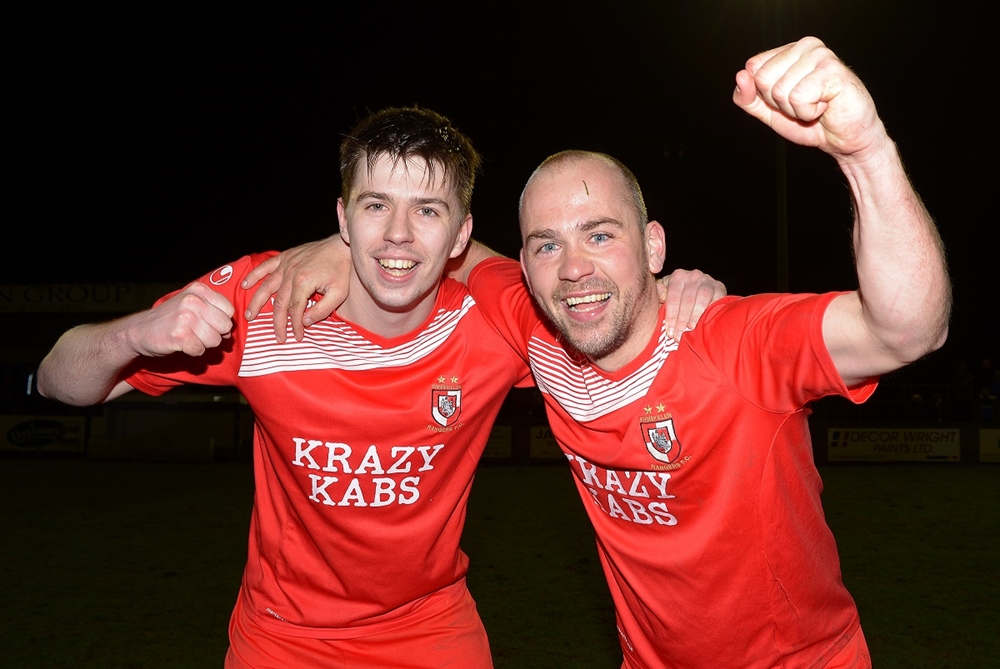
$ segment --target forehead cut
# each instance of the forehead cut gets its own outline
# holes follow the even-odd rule
[[[636,179],[629,169],[618,160],[606,154],[586,151],[571,150],[561,152],[549,157],[538,166],[529,179],[522,193],[519,211],[523,228],[528,200],[537,201],[538,197],[544,198],[549,188],[557,188],[561,196],[569,195],[568,205],[583,205],[595,197],[613,202],[618,201],[631,210],[639,227],[643,228],[648,220],[645,204]]]

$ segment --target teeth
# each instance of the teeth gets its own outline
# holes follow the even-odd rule
[[[379,262],[382,267],[388,269],[407,270],[413,268],[416,264],[416,262],[411,260],[393,259],[379,259]]]
[[[612,293],[608,292],[609,293],[593,294],[581,297],[569,297],[565,299],[566,304],[571,307],[581,304],[598,302],[610,299]]]

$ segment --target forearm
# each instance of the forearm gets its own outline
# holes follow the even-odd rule
[[[501,255],[490,249],[473,238],[463,253],[448,263],[446,270],[446,276],[467,285],[469,276],[476,265],[485,260],[492,257],[501,257]]]
[[[893,142],[885,135],[884,140],[864,155],[838,159],[849,182],[855,207],[855,222],[853,236],[859,285],[858,297],[866,330],[873,339],[901,364],[910,362],[943,345],[947,332],[951,298],[951,292],[942,243],[935,225],[910,183]]]
[[[37,379],[39,393],[45,397],[75,406],[85,406],[97,404],[111,398],[118,382],[118,377],[122,370],[138,356],[127,342],[127,329],[130,317],[110,322],[78,326],[63,334],[39,366]]]

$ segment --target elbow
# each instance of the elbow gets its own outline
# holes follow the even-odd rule
[[[35,385],[39,395],[47,399],[54,400],[58,400],[52,389],[48,369],[46,364],[47,357],[39,366],[36,372]]]
[[[927,299],[923,304],[907,312],[898,313],[894,324],[888,324],[883,331],[884,335],[883,342],[896,356],[902,365],[912,363],[941,348],[947,340],[952,304],[950,286],[945,278],[939,291],[927,291]]]
[[[102,398],[84,397],[59,383],[58,378],[46,364],[46,360],[43,360],[36,373],[36,386],[39,396],[71,406],[84,407],[99,404]]]
[[[946,321],[940,329],[937,336],[933,341],[929,349],[925,354],[930,353],[939,349],[943,346],[946,341],[949,330],[948,324]]]
[[[940,323],[928,328],[924,328],[896,337],[887,344],[887,348],[893,351],[894,356],[900,362],[899,366],[904,366],[919,360],[942,347],[947,340],[948,330],[948,323],[946,319]]]

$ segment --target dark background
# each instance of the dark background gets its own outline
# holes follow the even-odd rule
[[[5,188],[0,283],[187,281],[247,252],[290,246],[333,233],[339,183],[336,154],[340,136],[371,109],[416,103],[446,114],[472,139],[486,160],[473,202],[477,238],[507,254],[517,253],[516,201],[525,180],[539,160],[560,149],[577,148],[605,151],[628,163],[644,187],[651,216],[667,226],[669,267],[698,267],[723,280],[733,294],[776,290],[776,152],[773,134],[730,102],[735,73],[752,54],[809,33],[819,36],[865,80],[945,241],[956,291],[950,342],[921,367],[925,374],[958,358],[997,357],[1000,325],[997,291],[997,220],[985,204],[995,177],[997,92],[991,26],[982,3],[914,0],[593,2],[567,3],[361,3],[362,7],[295,10],[181,8],[176,3],[119,10],[34,5],[27,11],[4,10]],[[846,186],[831,158],[791,145],[787,151],[790,287],[794,292],[852,288],[856,286],[849,244],[850,206]]]

